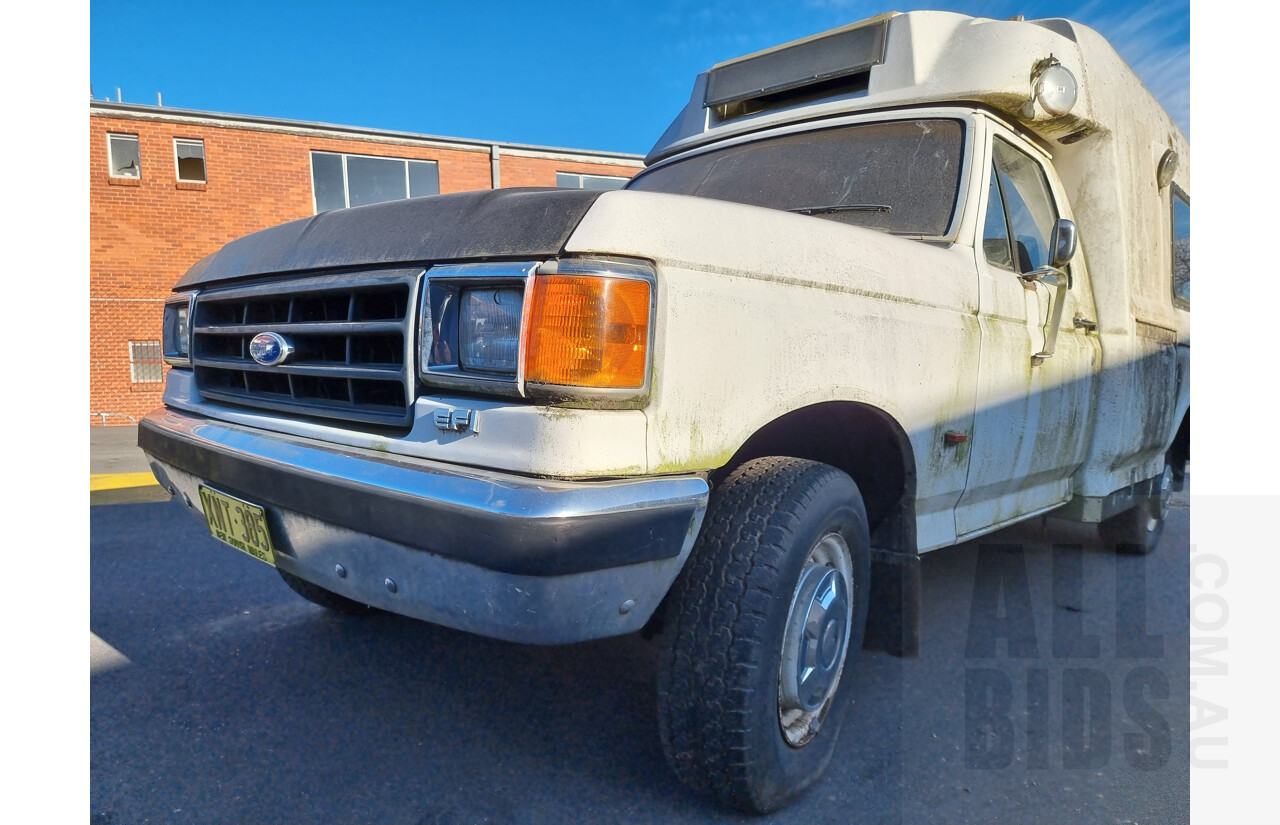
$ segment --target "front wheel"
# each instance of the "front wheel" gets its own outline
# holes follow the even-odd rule
[[[821,776],[834,751],[867,618],[870,557],[868,527],[861,495],[850,476],[826,464],[791,458],[761,458],[739,467],[715,493],[691,557],[674,586],[659,675],[659,724],[667,760],[686,785],[709,792],[733,807],[762,814],[783,807]]]

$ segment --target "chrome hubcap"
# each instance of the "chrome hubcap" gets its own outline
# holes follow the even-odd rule
[[[819,730],[837,688],[847,653],[852,613],[851,562],[847,544],[839,534],[831,533],[821,538],[810,552],[791,602],[785,630],[779,675],[779,723],[787,742],[796,748],[806,744]]]

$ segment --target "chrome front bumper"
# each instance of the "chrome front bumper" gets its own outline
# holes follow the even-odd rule
[[[248,428],[163,408],[147,416],[139,426],[139,446],[146,452],[160,483],[195,512],[201,512],[201,483],[266,508],[278,567],[328,590],[378,608],[493,637],[530,643],[569,643],[639,630],[658,606],[690,552],[707,506],[708,482],[697,476],[649,478],[630,481],[568,482],[523,477],[345,447]]]

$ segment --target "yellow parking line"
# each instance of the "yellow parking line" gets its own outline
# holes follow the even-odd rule
[[[90,474],[90,492],[96,491],[159,485],[154,476],[151,472],[138,472],[134,473]]]

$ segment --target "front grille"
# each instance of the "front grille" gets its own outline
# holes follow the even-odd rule
[[[192,361],[198,390],[207,398],[256,408],[389,426],[411,425],[413,392],[413,314],[421,268],[305,278],[204,292],[197,295],[192,326]],[[250,358],[249,341],[262,332],[276,332],[292,345],[293,353],[282,365],[264,366]]]

